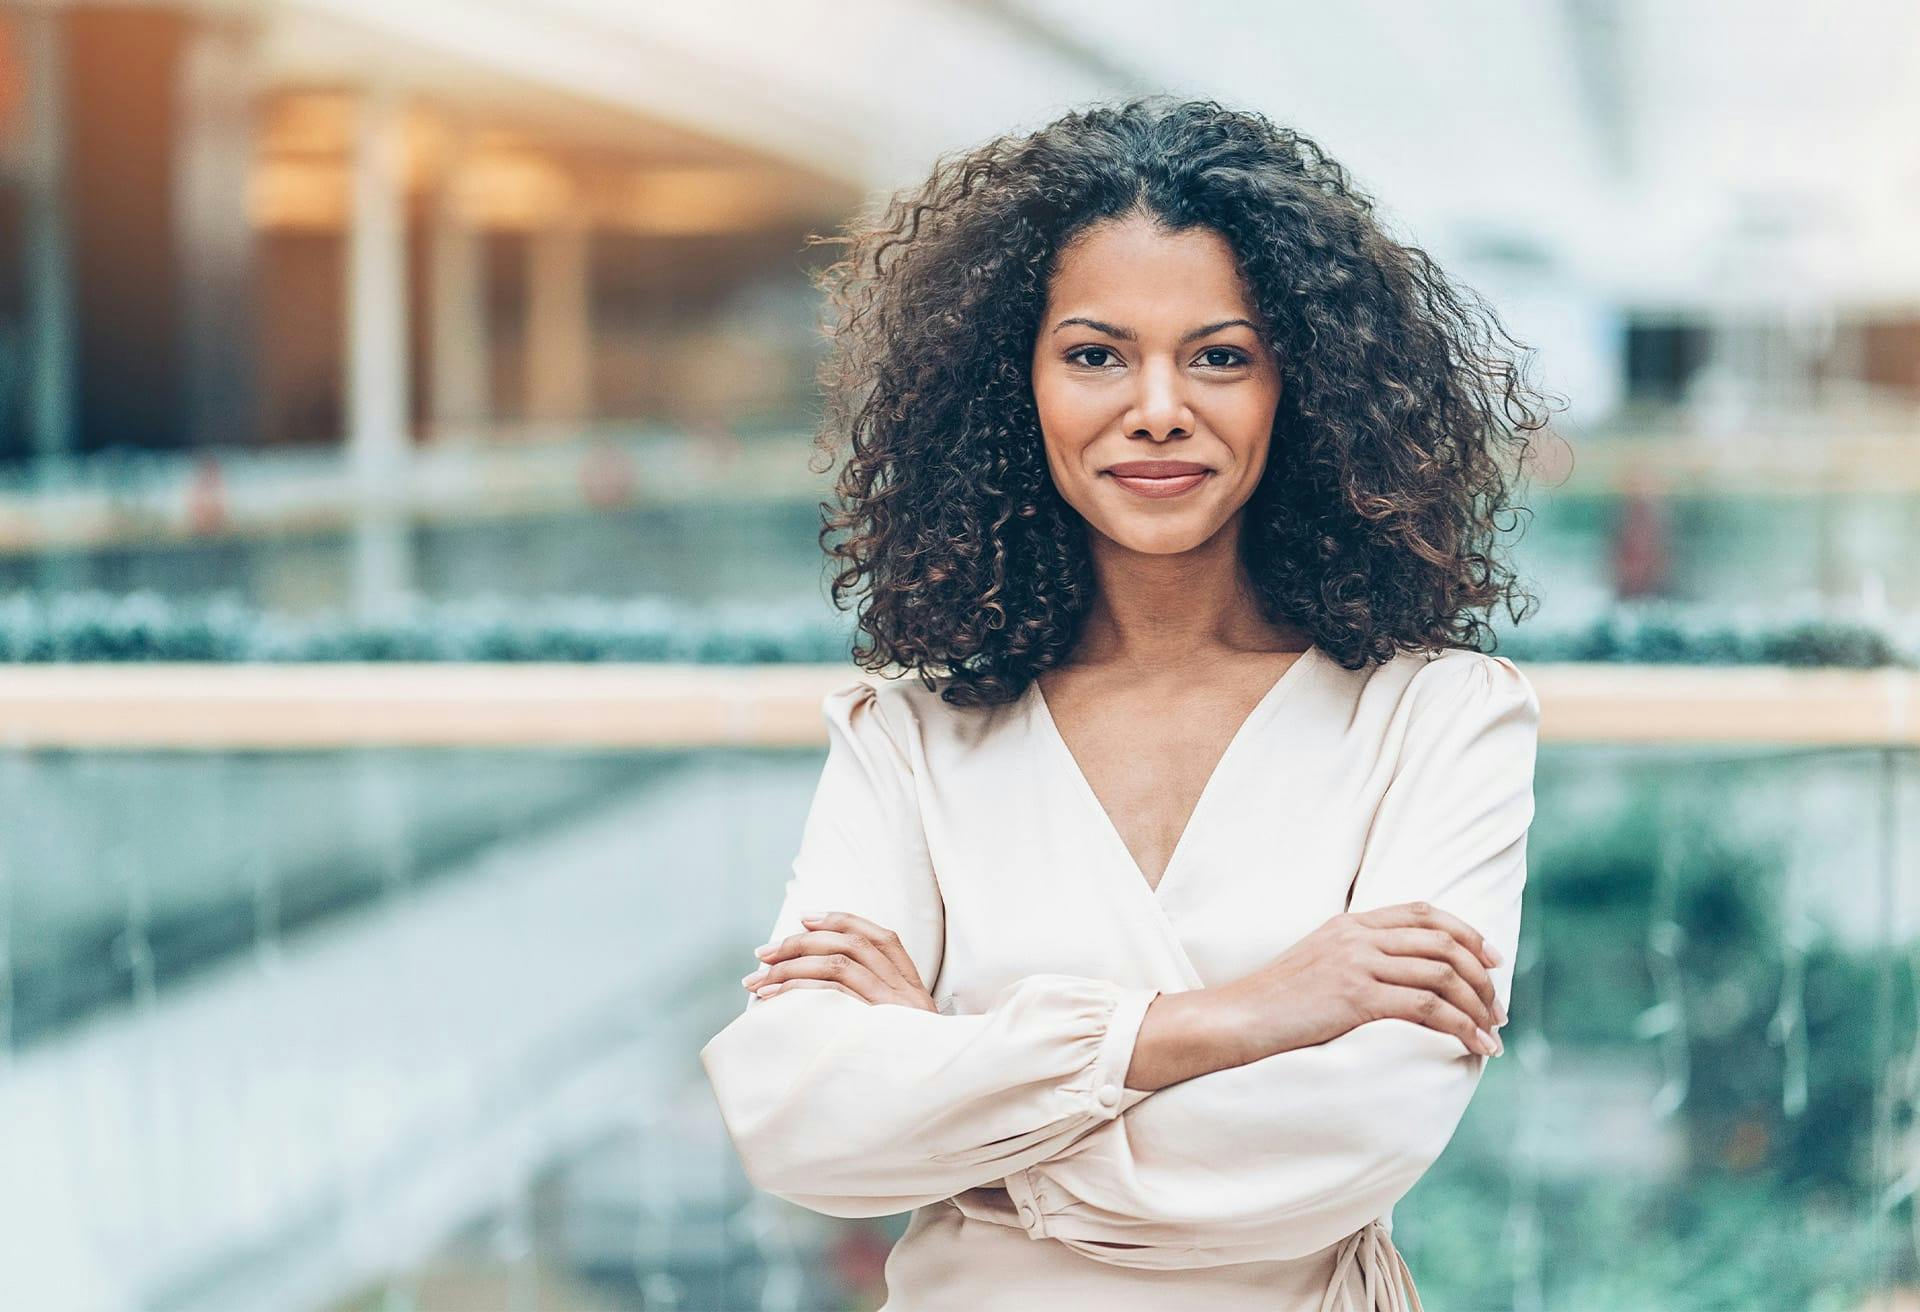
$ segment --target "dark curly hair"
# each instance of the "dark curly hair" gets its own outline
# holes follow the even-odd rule
[[[1083,518],[1053,487],[1030,381],[1030,359],[1056,254],[1089,225],[1141,211],[1174,231],[1205,225],[1229,241],[1264,322],[1284,380],[1266,469],[1243,514],[1240,555],[1268,621],[1298,626],[1346,669],[1388,661],[1399,650],[1478,645],[1492,628],[1472,612],[1503,601],[1516,621],[1530,598],[1495,554],[1496,518],[1510,506],[1502,446],[1516,448],[1516,470],[1549,414],[1506,348],[1527,353],[1475,294],[1451,285],[1423,250],[1393,241],[1372,218],[1373,203],[1313,141],[1256,113],[1150,95],[1069,113],[1042,129],[939,158],[929,179],[811,243],[849,248],[814,278],[838,316],[820,376],[826,404],[816,446],[832,462],[851,443],[818,537],[833,561],[832,604],[866,580],[853,655],[863,669],[899,665],[961,707],[1014,700],[1038,673],[1069,658],[1095,592]]]

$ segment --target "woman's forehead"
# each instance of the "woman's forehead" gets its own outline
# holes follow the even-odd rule
[[[1251,315],[1237,258],[1226,238],[1211,229],[1193,228],[1173,233],[1145,223],[1109,224],[1088,232],[1061,253],[1049,281],[1049,322],[1079,314],[1118,325],[1141,327],[1147,322],[1185,329],[1198,323]]]

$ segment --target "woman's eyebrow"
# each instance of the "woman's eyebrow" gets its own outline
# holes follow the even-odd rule
[[[1072,325],[1085,325],[1099,332],[1127,341],[1137,341],[1137,333],[1129,328],[1112,325],[1089,317],[1073,316],[1060,321],[1053,329],[1056,333]],[[1257,326],[1248,319],[1236,317],[1201,326],[1182,336],[1180,344],[1235,326],[1243,326],[1258,331]]]

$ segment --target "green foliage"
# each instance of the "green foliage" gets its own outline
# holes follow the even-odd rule
[[[1660,600],[1621,602],[1580,623],[1558,627],[1539,622],[1520,628],[1499,628],[1499,652],[1518,661],[1606,661],[1716,665],[1769,664],[1865,668],[1887,665],[1920,666],[1920,632],[1910,618],[1876,621],[1823,614],[1800,607],[1758,608]]]
[[[415,662],[680,662],[724,664],[843,661],[848,657],[851,633],[846,620],[823,605],[733,604],[698,606],[653,597],[630,600],[489,598],[469,601],[414,602],[389,615],[366,619],[331,613],[299,618],[253,608],[227,595],[203,601],[175,601],[152,594],[67,593],[44,597],[20,593],[0,602],[0,662]]]
[[[1889,1186],[1909,1168],[1920,1022],[1920,957],[1891,924],[1884,935],[1830,933],[1822,900],[1809,900],[1806,881],[1840,880],[1854,898],[1884,897],[1895,872],[1809,843],[1801,831],[1839,792],[1867,781],[1838,756],[1626,758],[1632,771],[1593,768],[1608,754],[1571,752],[1543,773],[1507,1056],[1492,1063],[1454,1143],[1395,1211],[1395,1235],[1429,1306],[1471,1310],[1535,1306],[1589,1312],[1650,1308],[1703,1312],[1861,1309],[1917,1278],[1912,1198]]]
[[[809,598],[781,605],[736,602],[703,605],[646,597],[624,600],[493,597],[456,601],[412,600],[390,613],[370,618],[334,613],[297,617],[252,607],[228,593],[205,599],[172,599],[153,593],[19,593],[0,601],[0,662],[556,661],[560,662],[651,661],[725,664],[844,661],[851,650],[851,618]],[[1920,666],[1920,640],[1895,626],[1785,611],[1760,612],[1661,602],[1622,603],[1577,627],[1500,629],[1498,651],[1517,660],[1873,667],[1887,665]]]
[[[1878,1306],[1873,1300],[1902,1238],[1896,1223],[1878,1232],[1856,1214],[1814,1193],[1789,1194],[1761,1182],[1717,1181],[1684,1191],[1651,1188],[1636,1181],[1609,1178],[1547,1184],[1522,1210],[1531,1222],[1516,1227],[1515,1215],[1487,1205],[1505,1194],[1500,1182],[1463,1181],[1436,1167],[1395,1210],[1395,1242],[1407,1259],[1426,1306],[1469,1312],[1504,1312],[1518,1306],[1542,1306],[1560,1312],[1619,1312],[1658,1309],[1666,1312],[1834,1312]]]

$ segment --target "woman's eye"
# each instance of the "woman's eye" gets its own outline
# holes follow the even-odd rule
[[[1110,348],[1099,346],[1083,346],[1067,353],[1066,359],[1097,369],[1105,368],[1119,358]],[[1232,368],[1250,363],[1250,357],[1236,348],[1216,347],[1207,349],[1201,353],[1200,359],[1211,368]]]

